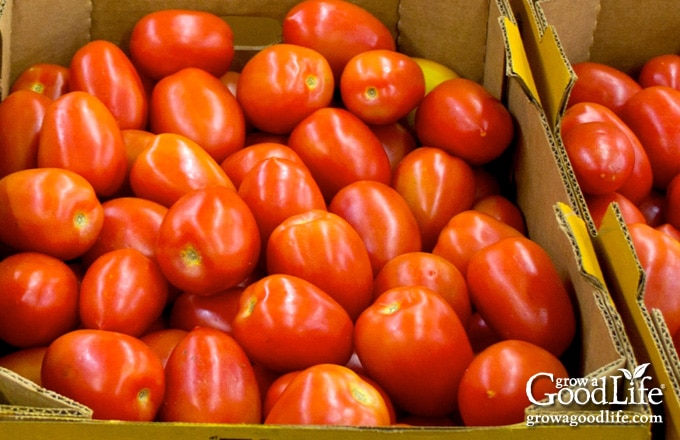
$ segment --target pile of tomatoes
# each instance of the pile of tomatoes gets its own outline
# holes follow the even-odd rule
[[[209,12],[163,9],[137,21],[126,49],[105,41],[92,41],[76,51],[68,67],[38,64],[21,75],[0,107],[0,238],[5,256],[0,263],[0,338],[10,350],[0,364],[17,369],[46,387],[89,406],[97,419],[241,423],[372,425],[445,424],[487,425],[522,422],[527,404],[526,382],[537,371],[567,377],[561,358],[574,339],[576,318],[571,299],[546,251],[526,236],[522,214],[502,190],[502,181],[487,170],[509,150],[515,132],[508,109],[480,85],[452,73],[437,81],[433,65],[398,52],[391,31],[365,10],[341,0],[305,0],[290,10],[283,22],[283,42],[260,50],[238,73],[230,70],[234,49],[231,27]],[[537,382],[533,397],[555,391],[553,384]]]

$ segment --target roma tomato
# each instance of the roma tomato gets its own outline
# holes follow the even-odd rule
[[[240,299],[240,306],[232,324],[234,337],[248,355],[250,360],[278,373],[304,369],[317,364],[328,363],[343,365],[350,359],[353,351],[352,331],[353,323],[345,309],[322,290],[310,282],[295,276],[280,274],[273,274],[253,283],[246,287]]]
[[[131,59],[140,72],[154,80],[158,80],[184,68],[191,67],[202,68],[218,78],[229,70],[235,53],[233,41],[233,31],[226,21],[214,14],[208,12],[179,9],[167,9],[149,13],[137,21],[130,36],[129,49]]]
[[[27,348],[15,351],[0,357],[0,367],[8,369],[31,381],[40,386],[41,384],[41,372],[42,362],[48,346],[41,347]]]
[[[13,172],[37,167],[37,159],[40,133],[46,111],[52,101],[43,95],[26,90],[21,90],[12,93],[0,102],[0,155],[3,159],[0,163],[0,178]]]
[[[539,345],[557,356],[561,355],[570,345],[574,337],[576,329],[576,318],[569,294],[554,265],[548,254],[540,245],[525,237],[509,237],[480,249],[470,257],[466,277],[473,306],[493,331],[500,339],[519,339]]]
[[[85,253],[95,242],[102,228],[104,216],[103,209],[90,183],[81,176],[71,171],[59,168],[35,168],[15,172],[0,179],[0,240],[7,245],[18,250],[41,252],[65,260],[73,259]]]
[[[93,418],[108,420],[139,421],[150,421],[154,420],[165,395],[165,379],[162,363],[156,354],[142,341],[129,335],[101,330],[92,330],[80,329],[62,335],[49,345],[42,364],[41,379],[44,387],[77,401],[93,410]]]
[[[499,157],[509,147],[514,135],[514,127],[512,118],[506,107],[480,84],[465,78],[454,78],[441,83],[428,93],[418,106],[414,123],[417,136],[422,145],[441,148],[473,165],[482,165]]]
[[[567,370],[560,360],[550,352],[534,344],[519,340],[506,340],[491,345],[476,356],[461,379],[458,397],[461,418],[466,426],[492,426],[507,425],[524,422],[525,410],[531,403],[527,394],[529,391],[534,400],[540,400],[550,393],[557,393],[559,390],[553,381],[543,376],[531,382],[532,387],[528,389],[531,377],[538,373],[552,374],[555,379],[569,378]]]
[[[94,40],[80,47],[75,53],[71,59],[69,74],[71,91],[79,90],[92,94],[101,100],[111,112],[121,129],[145,129],[147,123],[149,106],[147,94],[141,79],[135,67],[125,53],[118,45],[106,40]]]
[[[644,88],[658,85],[665,86],[680,90],[680,55],[676,54],[663,54],[651,58],[645,62],[638,76],[638,83]]]
[[[39,63],[29,67],[20,74],[14,81],[10,89],[10,94],[20,90],[29,90],[35,92],[53,100],[70,91],[69,78],[69,68],[61,65],[46,63]]]
[[[403,198],[396,190],[385,184],[375,181],[364,180],[351,183],[340,190],[335,196],[329,206],[329,210],[343,218],[359,233],[365,245],[370,257],[374,275],[378,273],[389,260],[403,253],[421,251],[421,237],[417,221],[409,206]]]
[[[485,213],[513,227],[524,235],[527,233],[524,216],[519,206],[508,198],[500,194],[490,194],[476,199],[472,209],[478,211]]]
[[[674,204],[669,204],[667,200],[668,190],[665,193],[657,190],[653,190],[646,197],[636,204],[637,207],[644,217],[647,224],[653,227],[656,227],[667,222],[667,218],[668,206],[674,206]],[[672,181],[669,187],[671,187]]]
[[[160,359],[164,368],[167,363],[167,360],[177,344],[187,335],[188,331],[186,330],[171,328],[166,328],[147,333],[140,337],[140,340],[149,346]]]
[[[475,311],[472,314],[468,324],[467,331],[473,350],[476,354],[493,344],[500,341],[499,339],[484,320],[479,313]]]
[[[248,122],[258,129],[275,134],[287,134],[301,121],[316,110],[328,106],[332,100],[335,84],[331,70],[325,58],[315,50],[292,44],[275,44],[259,51],[243,66],[237,85],[237,98],[242,107]]]
[[[170,207],[159,228],[157,244],[156,257],[162,271],[172,285],[184,291],[202,295],[211,295],[235,286],[252,273],[258,261],[261,243],[258,227],[251,211],[234,189],[214,185],[188,192]]]
[[[432,147],[421,147],[414,150],[401,160],[394,172],[391,185],[406,201],[415,217],[420,229],[423,250],[430,251],[434,246],[441,230],[453,216],[472,207],[475,194],[475,180],[472,168],[462,159],[451,155],[441,149]]]
[[[370,129],[378,138],[381,142],[387,154],[392,170],[396,167],[403,157],[417,147],[417,143],[415,138],[411,132],[400,122],[396,122],[391,124],[369,125]]]
[[[218,329],[227,333],[232,334],[232,323],[239,309],[240,298],[243,291],[243,287],[235,287],[209,296],[199,295],[183,292],[175,299],[170,310],[169,321],[170,327],[189,331],[198,326]]]
[[[234,185],[238,189],[246,174],[255,166],[262,161],[269,158],[276,157],[289,160],[298,164],[306,167],[297,153],[285,144],[274,142],[263,142],[254,144],[248,146],[235,152],[227,157],[220,165]]]
[[[167,390],[159,415],[159,420],[178,422],[243,423],[261,423],[261,400],[255,375],[249,360],[243,350],[231,336],[217,329],[197,327],[189,332],[176,346],[168,359],[165,369]]]
[[[602,63],[588,61],[573,64],[572,66],[577,78],[571,90],[567,104],[568,107],[579,102],[593,102],[601,104],[611,109],[616,115],[620,114],[625,103],[642,88],[632,77],[620,70]]]
[[[395,51],[382,49],[366,51],[356,55],[348,61],[342,73],[339,85],[342,101],[346,108],[368,124],[389,124],[394,123],[404,117],[419,104],[425,95],[425,81],[423,73],[420,67],[411,57]]]
[[[234,186],[218,163],[201,147],[197,143],[182,135],[171,133],[163,133],[156,136],[147,149],[141,152],[135,161],[130,171],[130,186],[137,197],[148,199],[168,207],[189,191],[212,185],[216,185],[234,189]]]
[[[389,410],[380,392],[370,383],[348,368],[340,365],[330,364],[317,364],[297,373],[290,381],[271,408],[263,423],[268,424],[367,426],[387,426],[391,423]]]
[[[354,340],[357,354],[368,375],[381,385],[391,398],[396,407],[415,415],[426,416],[439,416],[449,414],[456,410],[458,384],[473,355],[465,330],[454,310],[440,295],[423,286],[405,286],[391,289],[383,293],[360,315],[355,324]]]
[[[124,141],[118,124],[112,113],[100,99],[86,92],[80,91],[71,91],[52,102],[45,113],[39,141],[37,163],[39,167],[56,167],[71,170],[83,176],[92,186],[99,196],[111,196],[122,186],[127,174],[127,159]]]
[[[345,309],[353,320],[370,304],[372,295],[373,273],[368,252],[360,236],[346,220],[336,214],[322,210],[314,210],[289,217],[276,227],[270,236],[266,249],[266,263],[269,274],[286,274],[300,277],[314,284],[329,295]]]
[[[664,203],[665,201],[665,220],[673,226],[680,229],[680,174],[672,179],[666,189]]]
[[[3,287],[0,296],[0,339],[16,347],[24,348],[28,347],[45,346],[64,333],[76,328],[78,321],[78,280],[75,274],[67,264],[56,258],[44,254],[32,252],[20,252],[7,257],[0,262],[0,283]]]
[[[376,17],[364,8],[350,2],[342,0],[305,0],[290,9],[283,20],[282,29],[282,36],[285,43],[295,44],[311,48],[322,54],[329,62],[335,79],[339,80],[346,63],[354,56],[362,52],[375,49],[396,50],[396,44],[393,36],[389,29]]]
[[[594,225],[599,228],[603,218],[610,204],[614,202],[618,205],[625,224],[640,223],[646,223],[646,218],[636,204],[626,197],[619,193],[615,192],[598,196],[587,196],[585,199],[588,207],[589,213]]]
[[[281,374],[270,384],[265,393],[263,401],[263,418],[266,418],[274,405],[281,395],[285,390],[295,376],[296,377],[301,371],[293,371]]]
[[[324,108],[314,112],[298,124],[289,136],[288,146],[294,150],[308,167],[328,201],[343,187],[358,180],[373,180],[387,184],[390,184],[391,172],[390,162],[381,142],[365,123],[348,111],[340,108]]]
[[[195,68],[186,68],[162,78],[155,86],[151,95],[150,110],[150,130],[156,133],[175,133],[183,135],[197,143],[220,164],[227,156],[244,147],[246,127],[243,112],[237,100],[219,79],[203,70]]]

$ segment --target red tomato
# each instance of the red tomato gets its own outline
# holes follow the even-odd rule
[[[639,223],[645,223],[646,219],[641,210],[630,200],[626,197],[616,192],[598,196],[590,196],[586,197],[586,201],[590,215],[594,225],[599,228],[603,218],[610,204],[616,202],[621,212],[623,219],[626,224]]]
[[[134,195],[130,183],[130,173],[135,161],[144,150],[150,146],[156,136],[149,131],[136,129],[123,129],[121,132],[125,146],[127,161],[127,168],[126,177],[121,188],[119,190],[113,197],[117,197],[130,196]]]
[[[125,180],[127,167],[125,144],[115,118],[102,101],[93,95],[80,91],[73,91],[61,96],[48,107],[44,117],[40,136],[37,161],[39,167],[56,167],[68,169],[85,177],[99,196],[110,196],[120,188]]]
[[[232,70],[229,70],[221,76],[219,78],[222,83],[227,87],[234,97],[236,96],[238,79],[240,76],[240,72]]]
[[[660,231],[679,241],[680,241],[680,229],[677,228],[668,223],[663,224],[655,227],[655,229]]]
[[[122,49],[114,43],[104,40],[95,40],[85,44],[78,49],[71,59],[69,76],[70,80],[70,91],[78,90],[87,92],[99,98],[112,113],[121,129],[144,129],[147,123],[149,106],[147,94],[141,79],[135,67]]]
[[[332,99],[335,85],[330,67],[324,57],[314,50],[301,46],[289,44],[275,44],[259,51],[243,66],[237,85],[237,98],[243,109],[247,121],[260,130],[276,134],[287,134],[301,121],[316,110],[328,106]]]
[[[390,162],[381,142],[365,123],[348,111],[340,108],[323,108],[313,113],[297,125],[290,135],[288,144],[301,158],[311,172],[328,201],[343,187],[358,180],[372,180],[389,184],[391,176]]]
[[[421,252],[408,252],[395,257],[386,263],[375,277],[373,299],[377,299],[383,292],[396,287],[421,285],[441,295],[454,310],[463,325],[467,326],[472,310],[465,277],[454,265],[442,257],[431,253]]]
[[[569,378],[567,370],[560,360],[550,352],[536,345],[520,340],[505,340],[490,346],[476,356],[461,379],[458,395],[461,418],[466,426],[494,426],[514,424],[524,422],[525,410],[531,403],[527,394],[528,390],[535,400],[540,400],[550,393],[557,393],[559,390],[554,382],[544,376],[530,382],[534,386],[529,390],[527,385],[533,376],[538,373],[552,374],[555,379]]]
[[[339,84],[342,101],[346,108],[368,124],[387,124],[394,123],[404,117],[419,104],[425,95],[425,79],[421,68],[411,57],[392,50],[379,49],[366,51],[356,55],[348,61],[342,73]]]
[[[140,337],[140,340],[149,346],[159,358],[164,368],[170,355],[174,349],[175,346],[187,335],[188,331],[180,329],[166,328],[165,329],[155,330]]]
[[[653,190],[643,199],[636,204],[639,210],[643,215],[645,219],[644,223],[649,225],[655,227],[667,222],[667,206],[673,206],[673,204],[669,204],[666,199],[668,192],[664,193],[657,190]]]
[[[178,9],[167,9],[149,13],[136,22],[129,39],[129,50],[132,61],[143,74],[155,80],[159,79],[188,67],[194,67],[204,69],[218,78],[229,70],[235,53],[232,28],[221,18],[210,12]]]
[[[37,167],[37,159],[40,133],[45,113],[52,101],[43,95],[26,90],[21,90],[12,93],[0,102],[0,156],[2,160],[0,164],[0,178],[12,172]]]
[[[292,216],[285,220],[272,232],[266,248],[266,263],[269,274],[286,274],[300,277],[314,284],[328,294],[344,308],[353,320],[370,304],[372,295],[373,274],[369,255],[361,238],[348,222],[338,215],[322,210],[313,210],[305,213]]]
[[[400,122],[396,122],[391,124],[370,125],[370,129],[380,140],[388,156],[392,171],[396,167],[399,162],[404,157],[411,151],[417,147],[416,139],[409,130]]]
[[[514,136],[514,129],[512,117],[505,106],[478,83],[464,78],[454,78],[441,83],[426,95],[418,107],[415,117],[415,129],[421,144],[432,147],[438,147],[464,160],[472,165],[481,165],[489,162],[498,157],[506,150]]]
[[[415,415],[436,416],[449,414],[457,408],[456,396],[460,379],[473,356],[472,350],[464,328],[455,312],[440,295],[423,286],[405,286],[391,289],[385,292],[364,311],[356,321],[354,337],[357,354],[369,376],[383,387],[397,407]]]
[[[377,49],[396,50],[396,44],[393,36],[389,29],[379,19],[362,7],[347,1],[339,0],[305,0],[292,7],[283,19],[282,36],[284,42],[309,47],[321,53],[328,61],[332,69],[335,79],[339,80],[346,63],[355,55],[368,50]]]
[[[41,379],[44,387],[77,401],[93,410],[93,418],[98,419],[132,421],[153,421],[165,394],[165,381],[162,363],[158,357],[145,343],[129,335],[101,330],[87,330],[81,329],[64,334],[49,345],[42,364]]]
[[[665,217],[668,222],[669,223],[676,228],[680,228],[680,173],[671,180],[666,189],[665,196]]]
[[[182,135],[170,133],[164,133],[156,136],[148,148],[141,152],[130,170],[130,184],[134,193],[138,197],[154,201],[167,207],[173,204],[183,195],[190,191],[212,185],[216,185],[234,189],[234,185],[220,166],[205,150],[192,140]]]
[[[433,248],[441,230],[451,218],[458,213],[471,208],[474,202],[475,188],[474,174],[471,167],[463,159],[453,156],[438,148],[428,147],[420,147],[407,155],[398,165],[394,172],[391,185],[406,201],[412,210],[420,229],[423,250],[428,251]]]
[[[390,424],[390,413],[380,392],[368,382],[347,367],[333,364],[317,364],[299,372],[290,382],[273,405],[265,420],[264,424],[325,425],[362,426],[386,426]]]
[[[69,91],[69,68],[60,65],[48,63],[40,63],[31,66],[22,72],[14,81],[10,89],[10,94],[20,90],[30,90],[43,95],[52,100],[56,99]]]
[[[466,277],[473,306],[493,331],[502,339],[519,339],[539,345],[557,356],[561,355],[569,346],[574,338],[576,327],[575,315],[568,291],[550,257],[542,247],[528,238],[519,236],[506,238],[480,249],[470,257]]]
[[[351,183],[340,190],[334,197],[329,206],[329,210],[343,218],[359,233],[365,245],[370,257],[374,275],[378,273],[389,260],[403,253],[421,251],[421,237],[417,221],[409,206],[403,198],[396,190],[385,184],[375,181],[364,180]]]
[[[500,194],[490,194],[476,199],[472,209],[478,211],[485,213],[513,227],[524,235],[527,233],[524,216],[518,205],[506,197]]]
[[[680,91],[680,55],[676,54],[662,54],[648,59],[644,64],[639,74],[638,79],[639,84],[644,88],[657,85],[670,87]]]
[[[24,252],[14,254],[0,261],[0,283],[2,290],[0,297],[0,339],[16,347],[28,347],[45,346],[64,333],[76,328],[78,321],[78,280],[75,274],[67,264],[56,258],[44,254],[32,252]]]
[[[474,352],[479,353],[486,348],[495,343],[500,341],[499,339],[484,320],[479,313],[475,311],[472,314],[468,323],[467,333]]]
[[[171,284],[184,291],[202,295],[211,295],[235,286],[254,271],[260,252],[260,237],[256,221],[246,203],[240,198],[235,190],[221,186],[209,186],[204,188],[188,192],[170,207],[159,228],[156,257],[161,269]]]
[[[250,145],[228,156],[221,164],[221,166],[229,178],[238,190],[244,177],[253,167],[262,161],[272,157],[276,157],[289,160],[303,166],[305,166],[298,154],[293,150],[284,144],[273,142],[263,142]]]
[[[103,209],[90,183],[81,176],[68,170],[57,168],[36,168],[15,172],[0,179],[0,240],[5,244],[18,250],[42,252],[64,260],[73,259],[83,254],[94,244],[103,225]]]
[[[176,346],[169,358],[165,367],[167,388],[165,398],[159,414],[160,420],[178,422],[243,423],[261,423],[261,401],[255,374],[248,358],[241,348],[231,336],[217,329],[197,327],[189,332]]]
[[[203,70],[195,68],[185,68],[162,79],[154,87],[150,103],[150,129],[156,133],[175,133],[183,135],[197,143],[219,163],[229,155],[243,147],[245,140],[245,119],[239,103],[220,80]]]
[[[641,86],[631,77],[619,69],[597,62],[586,61],[572,64],[577,79],[570,92],[567,107],[580,102],[593,102],[604,105],[619,116],[626,102],[634,95],[641,90]]]
[[[265,420],[271,410],[271,409],[290,383],[301,371],[292,371],[290,372],[284,373],[277,377],[270,385],[266,391],[262,409]]]
[[[243,291],[243,287],[236,287],[208,296],[199,295],[183,292],[175,300],[170,310],[169,323],[171,327],[189,331],[198,326],[218,329],[227,333],[232,333],[232,323],[239,308],[240,297]]]
[[[353,323],[346,311],[326,293],[312,283],[291,275],[273,274],[253,283],[244,290],[240,300],[240,307],[233,321],[233,335],[252,361],[274,371],[284,372],[304,369],[317,364],[328,363],[343,365],[349,360],[353,350],[352,332]]]
[[[42,347],[28,348],[18,350],[0,357],[0,366],[10,370],[25,378],[30,380],[40,386],[41,384],[41,371],[42,363],[47,346]]]
[[[108,252],[99,257],[90,265],[81,281],[79,303],[79,314],[82,325],[86,328],[114,331],[138,337],[145,333],[148,329],[162,314],[168,298],[168,284],[156,262],[135,249],[125,248]]]

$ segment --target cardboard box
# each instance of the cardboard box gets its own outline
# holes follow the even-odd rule
[[[440,61],[465,77],[481,82],[496,96],[502,99],[516,118],[517,134],[513,177],[516,185],[518,202],[524,211],[530,236],[548,251],[573,295],[579,322],[578,340],[569,352],[569,367],[573,376],[596,379],[620,376],[620,370],[632,371],[638,366],[619,317],[610,300],[590,241],[578,214],[579,205],[562,156],[551,134],[551,126],[534,82],[536,63],[525,52],[519,26],[505,0],[439,0],[424,2],[413,0],[363,0],[357,2],[376,15],[393,30],[401,52]],[[79,46],[93,39],[105,38],[125,46],[133,24],[145,14],[161,8],[188,7],[210,11],[222,16],[234,27],[239,54],[235,66],[239,66],[260,47],[279,41],[280,19],[296,1],[176,0],[131,0],[114,2],[102,0],[9,0],[3,3],[0,32],[3,47],[0,83],[4,95],[12,81],[23,69],[36,62],[66,63]],[[633,424],[611,423],[599,424],[594,420],[601,410],[611,410],[630,417],[647,417],[650,409],[645,405],[630,405],[623,408],[608,405],[604,408],[579,405],[546,407],[538,406],[526,409],[529,416],[554,416],[594,421],[574,427],[562,422],[539,424],[530,428],[525,424],[485,428],[386,428],[308,427],[155,423],[130,423],[101,421],[21,420],[0,421],[0,438],[127,438],[160,437],[164,438],[293,439],[379,438],[406,435],[410,438],[447,438],[482,439],[502,437],[564,439],[582,437],[606,439],[615,436],[636,439],[650,438],[650,424],[646,421]],[[45,391],[32,388],[30,392],[41,394]]]

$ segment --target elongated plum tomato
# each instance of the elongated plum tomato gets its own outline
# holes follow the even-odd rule
[[[655,56],[645,62],[638,76],[638,82],[644,88],[657,85],[667,86],[680,91],[680,55],[672,53]]]
[[[285,144],[274,142],[259,142],[241,149],[228,156],[220,165],[234,185],[238,189],[246,174],[255,166],[260,162],[269,158],[276,157],[289,160],[298,164],[306,167],[297,153]]]
[[[599,62],[586,61],[572,64],[573,69],[577,76],[577,80],[572,88],[567,105],[571,106],[579,102],[594,102],[604,105],[620,116],[624,105],[629,99],[643,88],[629,75],[619,69]]]
[[[31,66],[19,74],[12,84],[10,90],[10,94],[20,90],[29,90],[35,92],[53,100],[66,93],[70,90],[69,79],[69,68],[61,65],[49,63],[38,63]]]

